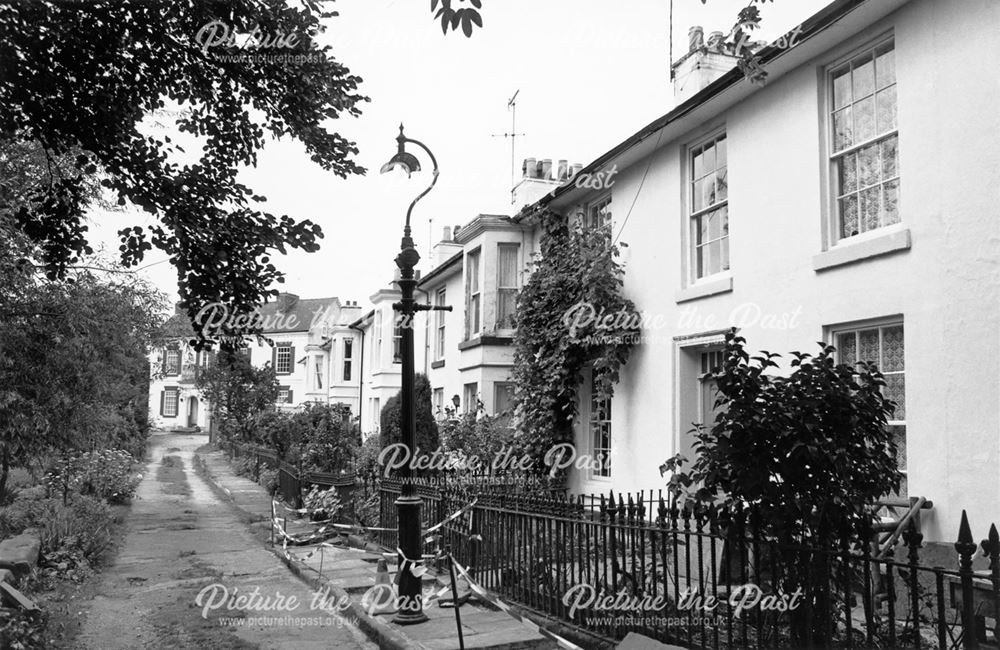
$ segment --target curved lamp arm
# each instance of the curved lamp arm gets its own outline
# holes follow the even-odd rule
[[[421,142],[404,136],[402,132],[402,125],[400,131],[400,135],[397,139],[401,146],[406,143],[411,143],[421,147],[429,157],[433,166],[431,184],[412,201],[407,211],[405,225],[405,234],[409,236],[411,231],[410,224],[412,211],[417,202],[431,191],[435,185],[439,174],[438,164],[435,157],[428,147]]]

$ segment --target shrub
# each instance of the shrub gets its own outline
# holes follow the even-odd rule
[[[423,453],[429,453],[438,448],[439,444],[439,435],[437,423],[433,413],[432,392],[429,380],[426,375],[418,374],[415,377],[414,398],[416,418],[415,426],[416,430],[415,443]],[[398,393],[387,401],[380,414],[382,448],[402,441],[400,425],[400,410],[401,395]]]
[[[478,458],[479,466],[483,471],[492,471],[494,462],[506,449],[510,449],[514,446],[515,432],[508,426],[509,418],[485,415],[481,413],[468,413],[456,420],[447,421],[441,425],[441,444],[443,450],[463,455],[467,458]],[[512,452],[510,458],[519,460],[520,456]]]
[[[359,434],[351,422],[351,412],[349,407],[343,404],[329,404],[309,403],[293,416],[291,425],[296,431],[295,436],[302,440],[301,465],[307,471],[314,471],[335,473],[347,469],[356,452]]]
[[[263,469],[260,473],[259,482],[267,491],[272,496],[276,494],[280,486],[279,481],[278,470],[272,469]]]
[[[234,461],[233,469],[238,476],[248,477],[253,480],[257,480],[257,464],[255,459],[252,455],[248,455],[239,458]]]
[[[44,633],[47,616],[44,609],[32,612],[5,608],[0,610],[0,648],[12,650],[43,650],[47,647],[44,638]]]
[[[380,472],[378,458],[383,448],[380,435],[369,435],[363,442],[358,449],[355,459],[355,468],[358,475],[362,477],[368,477]]]
[[[96,497],[76,494],[64,504],[61,497],[27,496],[23,494],[8,506],[0,508],[0,538],[18,535],[30,528],[37,529],[41,544],[42,554],[49,563],[56,562],[58,570],[71,570],[84,562],[95,563],[112,543],[111,530],[115,521],[115,517],[109,505]]]
[[[719,389],[715,422],[696,433],[696,458],[689,468],[683,467],[684,459],[676,455],[660,468],[671,473],[670,492],[723,515],[748,511],[750,522],[763,537],[779,543],[780,562],[787,567],[806,565],[804,570],[789,571],[781,588],[790,594],[798,587],[804,587],[808,606],[791,613],[793,637],[804,644],[808,637],[823,638],[823,622],[830,614],[830,587],[841,567],[822,552],[803,557],[802,545],[835,552],[853,541],[853,532],[873,520],[875,500],[899,488],[901,475],[897,465],[897,444],[886,422],[896,406],[880,394],[885,382],[878,370],[862,362],[852,366],[835,364],[832,346],[823,346],[816,356],[793,351],[790,376],[769,374],[779,355],[763,352],[752,358],[744,349],[745,340],[734,332],[727,334],[724,366],[712,373]]]
[[[311,519],[315,520],[332,519],[338,514],[342,507],[340,500],[335,487],[324,490],[319,487],[314,485],[305,497],[303,502],[304,506],[309,512]]]
[[[62,495],[66,499],[70,493],[90,495],[103,499],[112,504],[128,503],[134,495],[141,477],[132,473],[133,457],[125,450],[104,450],[95,452],[82,452],[58,460],[43,481],[50,493]]]
[[[367,526],[380,526],[380,494],[379,490],[375,490],[362,499],[360,493],[356,492],[360,499],[360,503],[355,506],[355,517],[358,523]]]

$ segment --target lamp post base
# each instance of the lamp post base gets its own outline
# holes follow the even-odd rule
[[[422,594],[422,579],[411,572],[405,557],[415,561],[420,561],[422,557],[422,550],[420,526],[421,522],[420,511],[422,503],[421,498],[411,492],[413,485],[403,485],[403,494],[396,500],[398,523],[399,549],[404,556],[398,559],[399,582],[397,606],[398,610],[392,620],[399,625],[409,625],[421,623],[429,619],[423,611]]]
[[[401,625],[410,625],[422,623],[429,620],[426,614],[421,611],[418,613],[411,613],[399,612],[392,617],[392,622]]]

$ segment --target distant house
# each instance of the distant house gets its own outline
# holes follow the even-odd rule
[[[358,412],[358,383],[353,374],[355,353],[353,347],[359,334],[348,326],[362,309],[354,302],[341,303],[338,298],[302,299],[292,293],[281,293],[275,302],[265,304],[258,313],[263,329],[263,341],[250,341],[245,350],[254,366],[273,366],[280,385],[276,409],[294,409],[307,402],[348,404],[354,413]],[[197,352],[189,345],[194,335],[188,316],[179,310],[163,325],[168,343],[150,354],[153,368],[150,392],[150,416],[162,428],[174,429],[209,428],[211,407],[195,387],[198,372],[212,362],[213,352]]]

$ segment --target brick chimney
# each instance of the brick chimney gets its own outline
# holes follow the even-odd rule
[[[558,159],[554,166],[551,158],[540,159],[534,158],[525,158],[522,167],[522,178],[513,189],[512,196],[513,211],[517,212],[527,205],[534,203],[563,184],[572,181],[575,173],[582,169],[582,165],[576,164],[570,165],[566,159]]]
[[[462,246],[454,241],[454,236],[452,228],[447,226],[443,228],[441,240],[432,247],[431,264],[431,268],[435,268],[463,249]],[[455,225],[454,233],[459,232],[459,227]]]
[[[283,292],[278,295],[277,302],[277,310],[281,313],[287,314],[293,310],[299,299],[299,295]]]
[[[724,39],[723,32],[715,31],[711,32],[706,45],[702,26],[694,26],[689,29],[689,49],[682,57],[672,64],[672,77],[675,102],[680,104],[691,98],[724,74],[735,67],[738,59]]]

